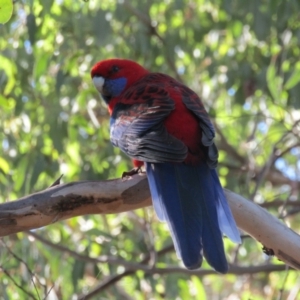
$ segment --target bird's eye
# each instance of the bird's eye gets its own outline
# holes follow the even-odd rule
[[[117,73],[119,71],[119,67],[115,65],[113,67],[112,65],[111,72],[113,73]]]

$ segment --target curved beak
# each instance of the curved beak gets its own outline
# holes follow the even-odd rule
[[[92,79],[94,84],[96,88],[99,92],[101,94],[103,94],[103,88],[105,81],[105,79],[101,76],[94,76]]]

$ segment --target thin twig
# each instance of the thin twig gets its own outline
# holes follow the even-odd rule
[[[261,272],[268,273],[282,271],[286,271],[285,265],[278,265],[268,264],[266,265],[243,267],[231,266],[229,270],[228,274],[241,275],[263,273]],[[100,293],[123,278],[130,275],[134,274],[137,270],[129,270],[131,269],[125,271],[120,274],[110,276],[106,278],[95,288],[89,293],[84,295],[78,296],[77,300],[87,300]],[[202,276],[217,274],[214,270],[210,270],[202,269],[194,271],[190,271],[186,269],[175,267],[169,267],[165,268],[153,268],[145,272],[150,275],[159,274],[169,274],[180,273],[185,274],[190,276],[194,275],[198,277],[204,277]]]
[[[114,257],[103,255],[105,256],[98,256],[97,258],[93,258],[79,253],[66,247],[59,244],[52,243],[52,242],[39,235],[34,232],[25,232],[29,235],[32,236],[36,239],[45,244],[59,251],[67,253],[74,258],[75,258],[82,261],[95,263],[110,263],[108,264],[123,266],[131,269],[142,270],[148,270],[149,266],[139,263],[130,262]],[[175,249],[174,248],[173,245],[170,245],[162,250],[164,254]]]
[[[104,279],[94,290],[78,299],[89,299],[99,293],[124,277],[132,274],[138,271],[143,271],[147,274],[162,274],[179,273],[189,275],[203,276],[213,274],[218,274],[213,270],[202,269],[200,270],[190,271],[184,268],[168,266],[164,268],[160,268],[148,265],[151,257],[149,253],[140,263],[125,262],[126,261],[111,257],[103,256],[96,258],[92,258],[88,256],[80,254],[61,245],[52,243],[52,242],[37,234],[29,231],[28,234],[34,237],[38,240],[47,245],[60,251],[65,252],[77,259],[84,261],[96,263],[105,263],[121,265],[127,268],[126,270],[120,274],[110,276]],[[228,273],[237,275],[246,274],[255,274],[261,272],[269,273],[275,271],[281,271],[285,270],[285,265],[273,265],[269,265],[242,267],[231,265]],[[171,245],[157,252],[157,256],[159,257],[169,252],[174,250],[173,246]]]
[[[40,299],[39,293],[36,285],[34,281],[34,279],[35,277],[37,281],[44,289],[45,294],[47,291],[47,286],[46,286],[39,281],[39,279],[29,267],[27,263],[10,249],[3,240],[0,240],[0,242],[7,250],[15,259],[23,264],[26,268],[30,275],[31,279],[31,281],[33,285],[38,296],[38,299]]]
[[[0,269],[14,284],[14,285],[24,292],[27,296],[31,297],[32,299],[39,300],[39,298],[37,298],[30,292],[25,289],[18,283],[16,281],[9,273],[8,270],[7,270],[0,265]]]

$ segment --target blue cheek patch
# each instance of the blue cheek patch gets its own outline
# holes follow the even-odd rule
[[[116,79],[112,79],[106,80],[105,84],[107,89],[112,96],[113,97],[119,96],[122,92],[124,89],[127,83],[127,79],[124,77],[123,77]]]

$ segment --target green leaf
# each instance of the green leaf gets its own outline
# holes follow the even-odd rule
[[[13,179],[14,177],[14,182],[15,186],[14,187],[16,191],[20,191],[23,186],[24,186],[24,182],[28,174],[27,174],[29,162],[29,160],[28,156],[23,156],[20,160],[17,167],[17,171],[15,175],[14,173]]]
[[[276,68],[274,63],[270,64],[267,70],[267,75],[266,73],[267,80],[267,84],[270,92],[274,100],[275,100],[279,97],[280,79],[280,78],[276,76]]]
[[[4,95],[6,95],[10,93],[14,87],[15,83],[15,75],[17,72],[16,66],[14,62],[6,57],[1,55],[0,54],[0,59],[1,63],[0,66],[0,70],[3,69],[6,74],[7,78],[7,81],[4,90]]]
[[[292,74],[287,81],[284,86],[284,88],[288,90],[296,86],[300,81],[300,70],[295,70]]]
[[[33,169],[30,180],[30,184],[29,185],[32,190],[34,186],[37,181],[40,174],[44,171],[45,167],[45,161],[43,156],[39,153],[35,160],[34,164]]]
[[[1,0],[0,7],[0,24],[3,24],[9,21],[12,15],[13,11],[13,4],[12,0]]]
[[[7,161],[0,157],[0,169],[2,169],[2,171],[6,174],[8,173],[10,169],[9,165]]]
[[[188,282],[185,280],[180,279],[179,281],[178,279],[178,285],[180,289],[180,293],[181,299],[189,299],[191,295],[190,296]]]
[[[83,278],[84,272],[85,267],[86,263],[82,261],[76,260],[74,264],[73,265],[72,275],[71,276],[74,290],[76,291],[78,285],[78,281]]]
[[[192,281],[196,291],[195,295],[196,294],[198,299],[205,300],[207,299],[205,290],[203,285],[200,279],[196,276],[192,276]]]

